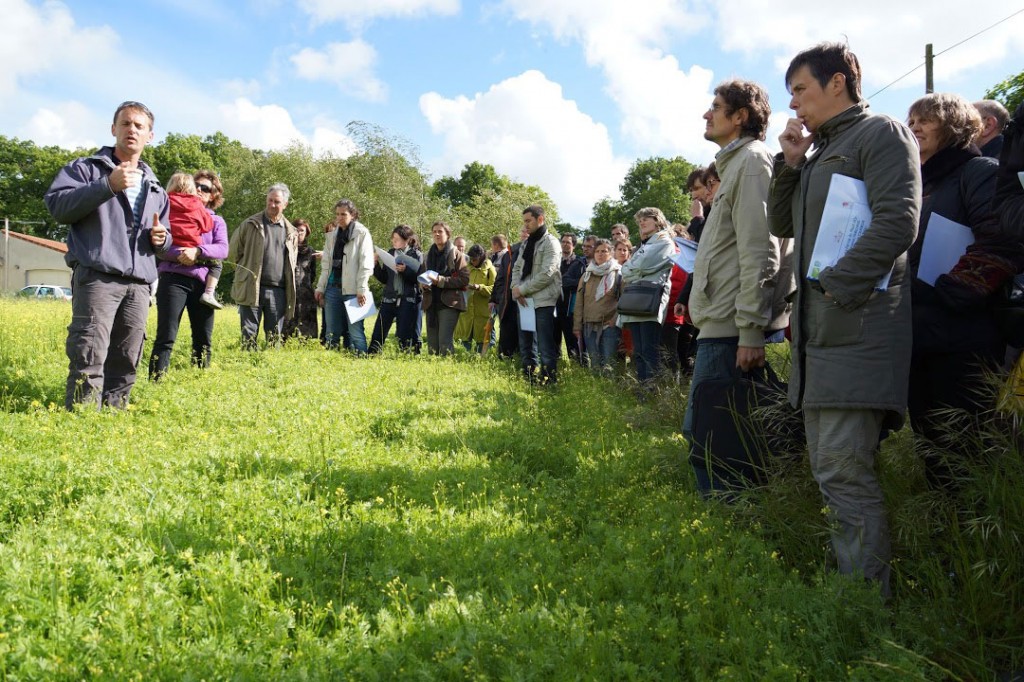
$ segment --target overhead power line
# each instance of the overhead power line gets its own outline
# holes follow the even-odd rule
[[[1024,7],[1001,20],[956,43],[933,55],[933,58],[941,55],[1000,25],[1020,14],[1024,13]],[[922,63],[888,84],[868,97],[869,100],[905,78],[924,66],[925,62]]]

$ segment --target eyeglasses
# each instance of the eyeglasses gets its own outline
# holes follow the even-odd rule
[[[198,192],[207,193],[207,194],[211,193],[213,189],[211,185],[203,184],[196,184],[196,188]]]

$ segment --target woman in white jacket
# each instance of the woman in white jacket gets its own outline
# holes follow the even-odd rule
[[[669,275],[676,250],[669,223],[659,208],[642,208],[635,215],[640,233],[640,246],[622,266],[621,275],[624,287],[639,281],[659,282],[664,286],[659,308],[656,313],[649,315],[630,315],[619,313],[619,325],[630,332],[633,343],[633,353],[632,360],[642,389],[649,387],[659,368],[661,325],[667,310],[670,288]]]
[[[327,234],[323,252],[321,273],[315,295],[318,303],[325,311],[326,344],[328,348],[339,348],[339,341],[344,340],[344,347],[361,354],[368,352],[363,320],[351,323],[344,302],[353,299],[362,307],[370,295],[369,288],[369,277],[373,274],[374,258],[374,249],[371,236],[367,228],[358,222],[359,211],[351,200],[343,199],[335,205],[335,229]]]

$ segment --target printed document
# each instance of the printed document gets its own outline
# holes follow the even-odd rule
[[[811,257],[807,275],[809,280],[817,280],[821,271],[836,264],[840,258],[849,251],[871,223],[871,215],[865,183],[861,180],[837,174],[831,176],[830,186],[820,223],[820,227]],[[876,283],[876,290],[886,290],[892,273],[891,270]]]

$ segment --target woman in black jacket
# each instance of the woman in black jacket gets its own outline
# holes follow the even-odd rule
[[[918,236],[908,253],[912,279],[913,345],[908,405],[913,430],[926,439],[966,457],[969,449],[955,444],[947,415],[935,411],[951,407],[975,415],[987,408],[985,371],[997,369],[1004,355],[1004,345],[994,323],[991,302],[992,294],[1013,270],[1012,261],[1007,259],[1007,240],[1001,234],[991,212],[997,166],[994,160],[983,157],[972,141],[981,127],[981,120],[972,104],[955,94],[930,94],[916,101],[908,112],[908,125],[919,143],[922,166],[922,203]],[[924,244],[933,216],[941,216],[970,229],[975,242],[951,269],[931,283],[918,278]],[[947,463],[931,454],[925,456],[926,472],[932,486],[952,487],[956,476]]]
[[[461,312],[467,308],[464,293],[469,283],[469,270],[464,256],[452,243],[450,226],[439,220],[432,225],[431,232],[433,243],[426,255],[425,261],[420,270],[424,278],[420,280],[423,291],[423,308],[426,313],[428,351],[433,355],[447,355],[454,352],[454,330]]]
[[[414,232],[408,225],[401,224],[394,229],[391,236],[392,248],[387,252],[395,258],[395,269],[384,266],[375,255],[374,277],[385,285],[378,314],[372,334],[369,353],[376,353],[381,350],[393,323],[397,321],[397,336],[400,349],[418,354],[421,347],[421,341],[417,333],[422,297],[417,281],[417,274],[423,262],[423,255],[419,248]]]
[[[296,296],[294,316],[284,321],[283,334],[286,339],[299,335],[312,339],[318,338],[317,305],[315,298],[316,253],[308,244],[310,229],[307,221],[300,219],[294,221],[298,236],[298,247],[295,272]]]

